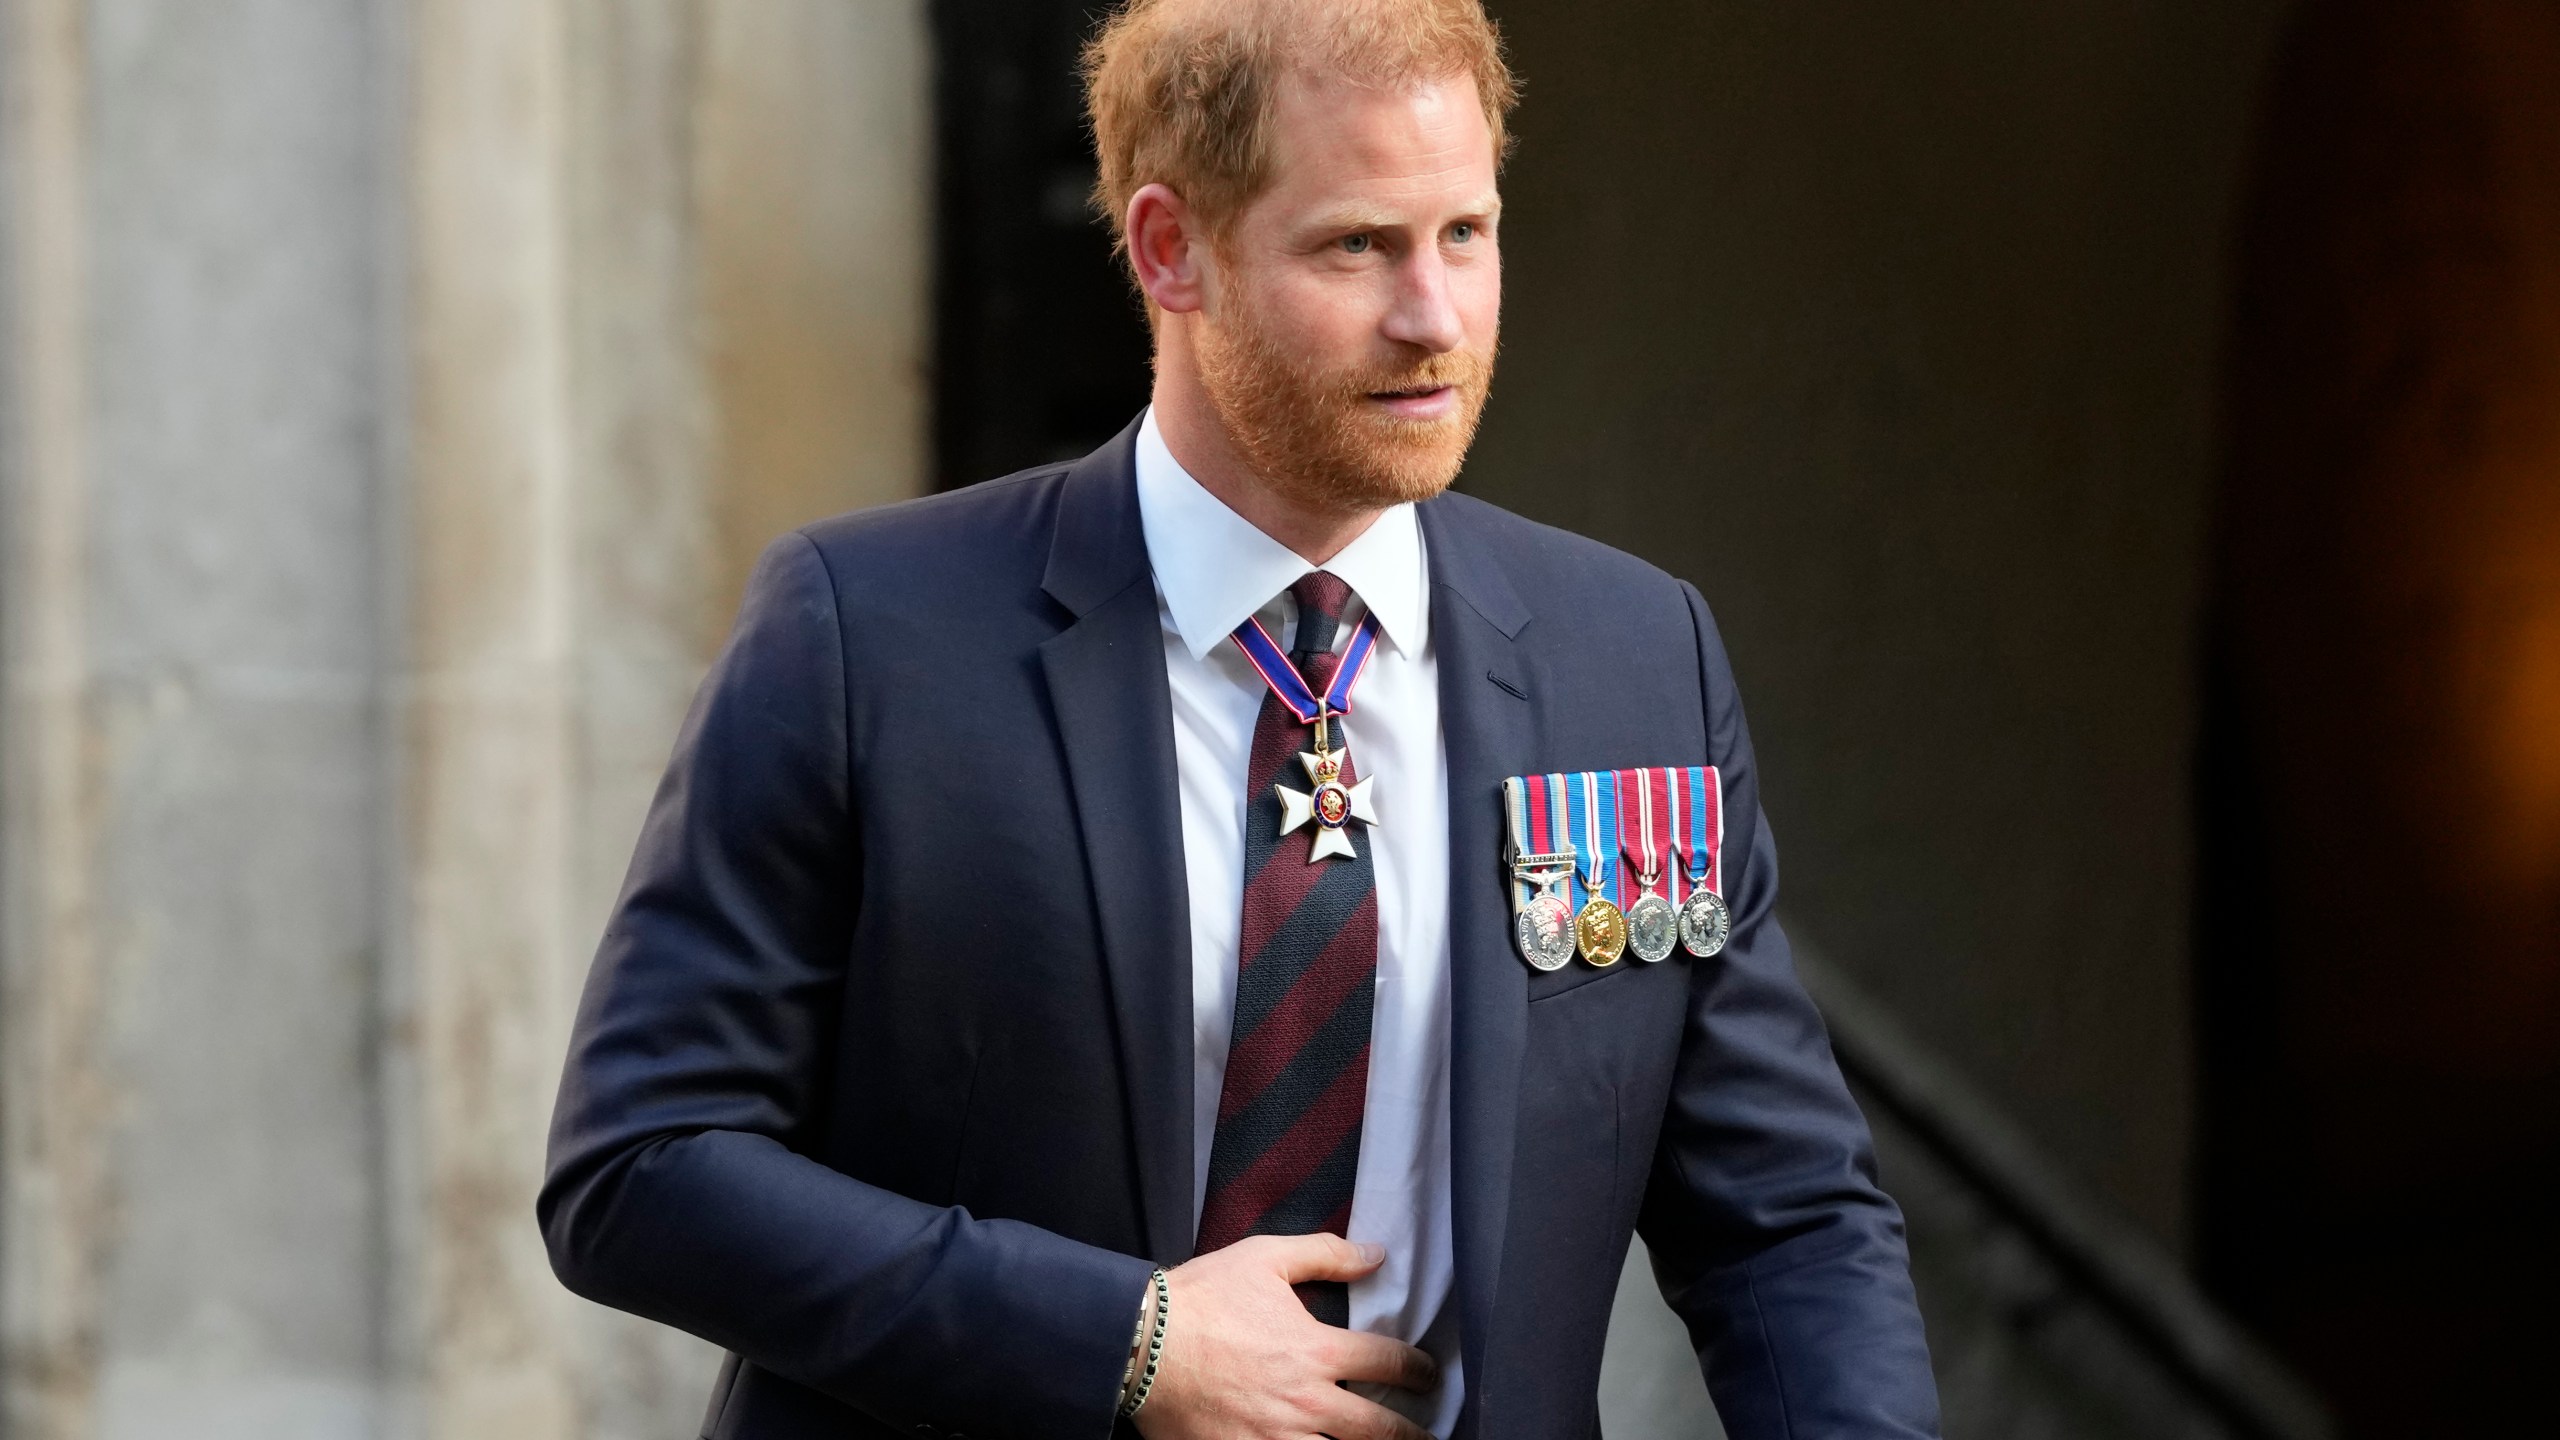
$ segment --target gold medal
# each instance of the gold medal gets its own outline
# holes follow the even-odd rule
[[[1628,937],[1625,916],[1608,894],[1616,815],[1601,813],[1614,807],[1603,805],[1596,773],[1586,772],[1575,777],[1583,787],[1584,851],[1590,867],[1584,878],[1587,898],[1576,918],[1576,945],[1584,960],[1597,968],[1612,965],[1623,955]]]
[[[1627,943],[1626,920],[1619,907],[1605,896],[1595,892],[1588,899],[1576,918],[1577,947],[1584,960],[1596,967],[1607,967],[1620,959]]]

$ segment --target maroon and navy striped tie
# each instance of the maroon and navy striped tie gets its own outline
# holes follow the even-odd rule
[[[1312,732],[1273,694],[1265,694],[1254,732],[1250,759],[1241,945],[1233,1031],[1224,1077],[1197,1246],[1202,1254],[1260,1234],[1344,1233],[1351,1210],[1365,1104],[1377,953],[1377,914],[1373,838],[1364,828],[1353,836],[1356,856],[1310,863],[1311,826],[1280,836],[1282,808],[1274,788],[1313,789],[1298,756],[1313,749]],[[1350,590],[1340,578],[1318,570],[1291,586],[1300,618],[1290,658],[1315,694],[1323,696],[1341,660],[1332,650]],[[1300,1285],[1299,1292],[1316,1318],[1338,1326],[1348,1324],[1348,1287],[1332,1281]],[[1342,782],[1358,778],[1347,757]],[[1333,747],[1344,745],[1336,720]]]

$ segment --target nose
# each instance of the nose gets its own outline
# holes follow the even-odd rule
[[[1448,263],[1435,247],[1416,247],[1397,268],[1395,298],[1381,328],[1387,338],[1437,354],[1447,353],[1460,347],[1465,339],[1462,321],[1452,296]]]

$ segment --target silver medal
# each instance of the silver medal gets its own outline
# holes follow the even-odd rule
[[[1667,957],[1679,941],[1681,930],[1680,916],[1667,899],[1648,890],[1630,905],[1625,912],[1629,948],[1638,960],[1647,963],[1657,962]]]
[[[1540,972],[1551,972],[1568,964],[1575,954],[1574,918],[1566,902],[1553,894],[1542,893],[1524,904],[1515,916],[1515,941],[1524,960]]]
[[[1576,949],[1574,915],[1566,899],[1558,891],[1575,864],[1575,856],[1569,851],[1560,854],[1519,856],[1512,865],[1513,879],[1537,885],[1540,891],[1520,906],[1515,916],[1514,939],[1521,956],[1532,968],[1545,972],[1558,970],[1571,961]]]
[[[1660,889],[1665,856],[1657,852],[1651,773],[1646,771],[1645,781],[1634,790],[1639,825],[1633,836],[1639,844],[1625,856],[1630,870],[1636,875],[1638,895],[1625,910],[1626,946],[1641,963],[1652,964],[1667,958],[1679,940],[1679,914]],[[1621,809],[1621,829],[1625,828],[1625,813]]]
[[[1706,959],[1719,953],[1730,937],[1731,915],[1726,901],[1713,891],[1701,888],[1692,891],[1680,908],[1677,927],[1680,943],[1693,956]]]

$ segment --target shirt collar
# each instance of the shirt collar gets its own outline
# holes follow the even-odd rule
[[[1261,531],[1201,486],[1169,452],[1150,407],[1142,421],[1134,453],[1137,494],[1145,540],[1158,591],[1185,645],[1195,658],[1204,658],[1233,631],[1301,577],[1318,569]],[[1401,654],[1417,655],[1427,640],[1426,571],[1422,537],[1412,504],[1394,505],[1323,567],[1344,581],[1378,619],[1382,639]]]

